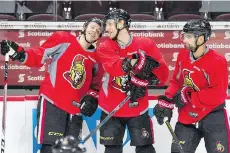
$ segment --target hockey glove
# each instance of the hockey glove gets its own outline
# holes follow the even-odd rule
[[[176,106],[176,107],[180,108],[185,106],[186,104],[191,103],[191,94],[194,90],[190,87],[183,87],[173,98],[173,102]]]
[[[170,121],[172,117],[173,112],[172,111],[174,107],[174,105],[172,99],[171,99],[164,95],[160,95],[162,96],[158,96],[158,103],[154,108],[155,113],[154,113],[157,119],[157,121],[161,126],[164,122],[164,118],[167,117],[169,122],[170,122]]]
[[[147,79],[149,76],[150,75],[152,74],[152,70],[160,66],[159,62],[154,59],[150,56],[146,55],[144,51],[140,50],[138,52],[132,55],[133,60],[134,59],[137,59],[137,61],[133,67],[133,69],[139,72],[141,72],[141,75],[143,75],[143,77]]]
[[[20,62],[23,62],[25,59],[25,52],[23,48],[14,42],[12,41],[7,40],[3,40],[1,43],[1,54],[5,56],[10,50],[10,46],[15,52],[14,51],[13,55],[9,56],[13,61],[16,60]]]
[[[98,106],[98,93],[96,91],[92,90],[90,90],[90,92],[89,90],[85,96],[84,96],[80,102],[81,106],[80,107],[81,113],[86,116],[91,117],[95,112]]]
[[[122,61],[122,70],[126,73],[127,73],[132,69],[131,60],[132,59],[126,58]]]
[[[146,80],[144,80],[140,79],[140,76],[139,78],[137,74],[132,76],[131,77],[128,87],[132,98],[135,95],[136,98],[141,98],[145,96],[146,95],[147,87],[149,82]]]
[[[138,74],[131,76],[128,86],[128,93],[130,93],[130,98],[132,102],[131,101],[129,107],[134,107],[138,106],[137,98],[141,98],[145,96],[147,91],[148,83],[150,83],[146,80],[142,80],[138,75]]]

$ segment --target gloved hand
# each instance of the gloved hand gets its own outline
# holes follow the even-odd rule
[[[88,91],[86,95],[81,99],[80,104],[80,109],[82,114],[86,116],[91,117],[95,112],[98,106],[98,95],[96,91],[91,90],[89,91]]]
[[[164,95],[160,95],[162,96],[158,96],[158,103],[154,108],[155,114],[154,112],[156,119],[157,117],[157,121],[161,126],[164,122],[164,118],[167,117],[169,122],[170,122],[170,121],[172,117],[173,112],[172,111],[174,107],[174,105],[172,99],[171,99]]]
[[[152,70],[160,66],[159,62],[154,59],[150,56],[146,55],[144,51],[140,50],[138,52],[132,55],[133,60],[134,59],[137,59],[137,61],[133,67],[133,69],[141,72],[143,76],[147,79],[148,75],[150,75],[152,72]]]
[[[14,42],[9,40],[3,40],[1,43],[1,54],[5,56],[10,50],[10,46],[14,51],[14,53],[13,54],[9,56],[13,61],[16,60],[20,62],[23,62],[25,59],[25,52],[23,48]]]
[[[131,76],[130,83],[129,81],[128,87],[131,94],[131,98],[133,94],[134,96],[135,94],[136,98],[141,98],[145,96],[146,95],[147,87],[149,82],[146,80],[141,79],[138,74]]]
[[[147,91],[147,87],[149,82],[146,80],[141,79],[139,75],[137,73],[136,75],[132,75],[128,84],[128,88],[127,93],[130,93],[130,98],[132,102],[131,102],[129,106],[131,107],[135,107],[138,106],[137,98],[141,98],[145,96]]]
[[[178,92],[177,93],[173,98],[173,102],[176,106],[176,107],[180,108],[185,106],[186,104],[191,103],[191,93],[195,91],[190,87],[184,87]]]

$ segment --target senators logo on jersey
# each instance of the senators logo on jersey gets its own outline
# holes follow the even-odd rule
[[[82,55],[79,54],[75,56],[73,60],[72,65],[70,69],[71,70],[63,73],[63,77],[71,84],[73,88],[78,89],[80,89],[84,83],[86,78],[86,72],[84,67],[84,63],[85,57]]]
[[[121,91],[121,92],[125,92],[127,87],[128,79],[128,74],[127,76],[115,77],[114,78],[112,81],[112,86],[117,89]]]
[[[192,87],[195,91],[199,91],[199,89],[195,84],[191,77],[191,73],[193,73],[193,72],[186,69],[184,69],[183,72],[184,82],[185,86],[190,87]]]

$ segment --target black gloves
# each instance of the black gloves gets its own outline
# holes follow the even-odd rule
[[[154,112],[156,119],[157,117],[157,121],[161,126],[164,122],[164,118],[167,117],[169,122],[170,122],[170,121],[172,117],[174,105],[172,99],[169,98],[164,95],[160,95],[162,96],[158,96],[158,103],[154,108],[155,114]]]
[[[16,60],[20,62],[23,62],[25,59],[25,52],[23,48],[14,42],[12,41],[7,40],[3,40],[1,43],[1,54],[5,56],[10,50],[11,47],[14,51],[13,55],[8,56],[14,61],[15,60]]]
[[[137,74],[132,76],[131,76],[128,86],[127,94],[128,93],[130,93],[130,98],[132,102],[129,103],[130,108],[131,107],[135,107],[138,106],[137,98],[141,98],[145,96],[147,91],[148,85],[149,82],[146,80],[141,79],[139,75]]]
[[[190,87],[184,87],[179,91],[177,93],[173,98],[173,103],[174,103],[176,107],[180,108],[185,106],[186,104],[191,103],[191,93],[195,91]]]
[[[139,71],[139,75],[140,74],[146,79],[148,79],[152,73],[152,70],[160,66],[159,62],[154,59],[150,56],[146,55],[144,51],[140,50],[138,52],[132,55],[133,60],[134,59],[137,59],[137,61],[135,65],[134,64],[133,69]]]
[[[98,105],[98,95],[96,91],[91,90],[81,99],[80,103],[80,107],[79,107],[81,111],[82,114],[89,117],[93,115],[97,109]]]

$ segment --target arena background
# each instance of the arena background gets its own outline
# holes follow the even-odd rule
[[[168,65],[170,72],[169,80],[172,75],[179,50],[183,48],[183,44],[180,40],[180,33],[187,19],[194,18],[204,18],[210,20],[213,31],[207,47],[217,50],[226,58],[229,66],[230,56],[230,1],[212,1],[208,0],[202,1],[166,1],[162,0],[154,1],[99,1],[37,1],[23,1],[0,1],[0,40],[7,39],[15,41],[26,49],[41,45],[55,30],[65,30],[76,36],[78,35],[85,19],[92,16],[103,17],[109,9],[116,8],[122,8],[129,11],[133,20],[130,29],[133,36],[149,37],[154,40],[164,56]],[[38,153],[40,145],[37,144],[35,135],[36,127],[36,109],[38,89],[41,82],[47,69],[47,65],[39,69],[26,67],[17,62],[10,61],[8,80],[9,85],[7,106],[6,141],[6,153]],[[158,153],[170,153],[171,136],[166,126],[159,126],[156,122],[152,108],[156,104],[155,95],[163,94],[168,82],[165,86],[157,87],[149,86],[150,104],[149,114],[153,120],[155,137],[155,146]],[[86,143],[88,153],[102,153],[104,148],[98,143],[99,137],[99,132]],[[94,128],[99,122],[100,110],[98,109],[96,114],[91,118],[84,118],[84,127],[83,134],[85,135]],[[0,55],[0,93],[3,93],[4,67],[4,57]],[[135,153],[134,148],[130,147],[129,136],[127,132],[124,138],[124,152]],[[195,153],[206,153],[203,140]],[[174,109],[174,116],[171,122],[174,127],[178,112]],[[2,97],[0,97],[0,115],[2,111]],[[230,113],[229,100],[226,101]]]

